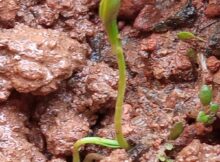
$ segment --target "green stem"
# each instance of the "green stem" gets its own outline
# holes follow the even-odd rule
[[[121,148],[128,149],[129,147],[129,145],[125,138],[124,138],[122,130],[122,123],[123,105],[126,87],[126,69],[125,60],[122,47],[121,42],[119,39],[119,33],[116,20],[113,21],[107,25],[104,26],[106,26],[106,30],[109,37],[109,41],[110,41],[112,47],[112,51],[116,54],[118,64],[119,72],[118,91],[116,104],[114,120],[116,134],[116,138]]]
[[[195,37],[198,41],[199,40],[203,42],[205,42],[207,41],[202,38],[197,36]]]
[[[94,144],[103,146],[111,148],[120,148],[120,147],[117,141],[115,140],[106,139],[98,137],[86,137],[84,138],[83,138],[75,142],[77,143],[74,144],[73,151],[73,162],[80,162],[80,159],[79,150],[82,145],[89,144]]]

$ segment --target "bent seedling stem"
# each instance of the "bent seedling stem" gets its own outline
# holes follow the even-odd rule
[[[122,130],[122,123],[123,105],[126,87],[126,67],[125,62],[122,45],[119,37],[119,33],[117,23],[117,17],[120,6],[120,0],[103,0],[100,2],[100,6],[99,11],[100,17],[103,23],[108,36],[108,38],[112,48],[112,52],[116,54],[119,72],[118,91],[115,110],[114,120],[115,128],[116,140],[104,139],[105,138],[95,137],[89,137],[83,138],[79,140],[74,144],[73,151],[73,162],[80,162],[80,159],[79,150],[82,145],[89,144],[94,144],[103,146],[111,148],[120,148],[129,149],[129,145],[127,141],[124,137]]]
[[[73,151],[73,162],[80,162],[80,159],[79,150],[81,147],[82,146],[86,144],[92,144],[104,146],[110,148],[120,148],[120,147],[117,141],[115,140],[105,139],[98,137],[86,137],[84,138],[83,138],[79,140],[74,144]]]

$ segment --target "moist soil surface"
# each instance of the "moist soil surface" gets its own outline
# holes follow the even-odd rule
[[[79,139],[89,136],[96,136],[115,139],[113,120],[117,90],[118,73],[116,56],[112,52],[101,22],[98,16],[98,8],[99,0],[1,0],[0,5],[0,142],[0,161],[5,162],[72,162],[72,146]],[[198,97],[198,93],[202,84],[210,84],[213,89],[213,102],[220,104],[220,0],[122,0],[118,21],[127,67],[127,84],[123,115],[123,133],[133,147],[129,150],[118,149],[114,150],[94,145],[87,145],[80,150],[82,161],[88,153],[98,153],[103,156],[99,162],[155,162],[172,160],[176,162],[220,162],[220,156],[220,112],[217,113],[215,122],[209,126],[196,122],[196,118],[202,106]],[[186,41],[178,40],[177,33],[181,31],[189,31],[205,40],[203,41],[192,40]],[[175,140],[169,140],[170,129],[178,122],[182,123],[184,127],[182,134]],[[171,151],[167,150],[167,144],[172,144],[173,148]]]

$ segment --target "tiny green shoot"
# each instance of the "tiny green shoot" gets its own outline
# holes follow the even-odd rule
[[[168,137],[169,140],[174,140],[178,138],[180,136],[184,129],[183,123],[181,122],[177,122],[177,124],[176,122],[172,128],[171,127],[170,133]]]
[[[173,144],[169,143],[167,143],[163,146],[165,147],[161,150],[160,151],[158,155],[157,153],[157,159],[161,162],[173,162],[173,161],[168,155],[167,157],[166,151],[172,151],[174,148]]]
[[[79,140],[74,144],[73,151],[73,162],[80,162],[80,159],[79,150],[82,145],[89,144],[94,144],[103,146],[111,148],[120,148],[120,146],[116,140],[105,139],[98,137],[86,137],[84,138],[83,138]]]
[[[181,40],[187,40],[194,39],[196,37],[193,33],[184,31],[177,33],[178,38]]]
[[[166,155],[162,154],[159,154],[157,157],[159,161],[164,162],[166,161]]]
[[[116,136],[116,138],[121,148],[128,149],[129,145],[127,141],[124,137],[122,130],[122,121],[123,105],[125,93],[126,85],[126,68],[122,45],[120,40],[119,37],[119,32],[117,24],[117,16],[119,11],[120,5],[120,0],[101,0],[99,11],[100,17],[103,23],[108,36],[108,38],[112,48],[112,52],[116,54],[118,64],[119,72],[118,93],[116,103],[115,113],[114,120]]]
[[[212,97],[212,89],[207,85],[203,85],[200,90],[199,93],[199,98],[201,103],[205,106],[209,105],[211,103]]]
[[[207,85],[203,85],[200,90],[199,95],[200,101],[204,107],[203,110],[204,111],[200,111],[197,116],[197,122],[200,122],[207,125],[211,124],[215,121],[216,117],[215,117],[220,107],[219,104],[214,103],[210,102],[212,101],[212,89]]]
[[[199,37],[194,34],[190,32],[184,31],[177,33],[178,40],[179,39],[185,41],[189,40],[196,39],[203,42],[206,42],[203,38]]]
[[[174,148],[173,144],[169,143],[166,143],[165,145],[165,149],[169,151],[173,150]]]
[[[197,121],[203,123],[208,123],[210,119],[210,116],[205,113],[204,111],[200,111],[197,117]]]
[[[174,160],[172,159],[168,159],[170,158],[165,155],[165,154],[161,154],[157,156],[157,157],[160,162],[174,162]]]
[[[218,111],[220,107],[219,104],[213,103],[212,104],[211,102],[210,107],[211,112],[216,113],[218,112],[216,111]]]

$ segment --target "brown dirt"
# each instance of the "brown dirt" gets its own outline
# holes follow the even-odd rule
[[[6,162],[68,162],[72,160],[72,147],[75,141],[86,136],[98,136],[108,138],[115,138],[113,121],[114,109],[117,93],[118,68],[115,56],[111,51],[106,34],[98,17],[98,0],[0,0],[0,119],[0,160]],[[158,156],[165,147],[165,144],[170,142],[174,145],[174,149],[166,155],[178,162],[220,162],[219,151],[220,144],[219,125],[220,113],[218,113],[216,122],[209,127],[195,121],[196,117],[201,108],[198,92],[203,81],[213,85],[213,101],[220,103],[220,32],[219,11],[220,5],[217,0],[195,0],[191,1],[183,0],[176,1],[170,0],[123,0],[119,16],[119,25],[127,66],[127,85],[123,116],[123,132],[133,147],[128,151],[119,149],[113,150],[91,145],[82,148],[81,154],[82,158],[89,153],[100,153],[106,157],[100,162],[159,162]],[[176,34],[180,31],[190,31],[206,40],[205,42],[184,42],[178,39]],[[183,121],[185,131],[174,141],[169,141],[168,136],[174,123]],[[188,55],[189,48],[193,48],[196,52],[194,58]],[[201,61],[202,54],[206,58]]]

